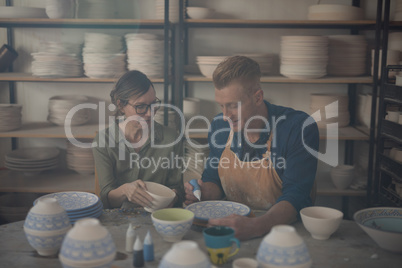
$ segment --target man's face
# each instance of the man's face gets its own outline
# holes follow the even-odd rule
[[[244,89],[241,83],[237,82],[233,82],[226,87],[221,89],[215,89],[215,100],[220,106],[223,112],[224,120],[229,122],[230,126],[234,132],[239,132],[244,129],[246,123],[252,116],[256,115],[256,107],[254,99],[254,95],[251,90]]]

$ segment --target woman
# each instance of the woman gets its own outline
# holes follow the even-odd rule
[[[138,71],[129,71],[120,77],[110,94],[112,102],[116,107],[116,122],[106,129],[98,133],[95,139],[93,150],[100,188],[100,196],[105,208],[116,208],[128,201],[140,206],[151,207],[152,197],[146,193],[146,187],[144,181],[151,181],[165,185],[172,189],[176,192],[176,197],[170,206],[176,205],[181,206],[184,194],[183,184],[180,167],[176,163],[166,163],[181,155],[182,147],[182,142],[178,140],[176,131],[154,122],[152,117],[159,108],[161,101],[157,98],[153,85],[146,75]]]

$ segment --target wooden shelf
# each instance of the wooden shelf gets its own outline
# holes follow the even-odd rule
[[[22,172],[6,170],[0,170],[0,192],[21,192],[44,193],[48,193],[64,191],[82,191],[94,193],[95,189],[95,179],[94,174],[90,175],[82,175],[70,170],[54,170],[41,172],[37,175],[29,176],[24,175]]]
[[[328,28],[361,28],[372,28],[376,25],[375,20],[342,21],[318,20],[251,20],[229,19],[187,19],[183,21],[187,27],[226,27],[249,28]]]
[[[0,138],[8,137],[7,138],[13,137],[18,138],[67,138],[65,131],[64,126],[59,126],[52,124],[48,122],[29,122],[31,123],[26,123],[19,129],[11,131],[5,132],[0,132]],[[83,125],[79,126],[72,126],[72,133],[75,138],[88,138],[93,139],[96,135],[97,131],[101,130],[105,128],[105,126],[95,125]]]
[[[339,128],[338,131],[338,140],[347,140],[364,141],[369,140],[369,136],[366,134],[355,128],[350,126],[351,127]],[[208,133],[196,132],[191,132],[189,136],[190,138],[199,139],[207,139],[208,137]],[[320,133],[320,140],[322,140],[335,139],[336,137],[333,133],[328,135],[327,137],[325,129],[319,129]]]
[[[370,84],[374,81],[372,76],[348,77],[326,77],[315,79],[292,79],[282,76],[264,76],[260,78],[262,83],[299,83],[322,84]],[[212,78],[210,78],[200,75],[185,75],[184,81],[191,82],[212,82]]]
[[[340,190],[335,187],[332,182],[330,178],[330,174],[329,173],[325,175],[320,175],[316,177],[317,185],[317,195],[320,196],[350,196],[365,197],[367,193],[366,190],[356,190],[350,189]]]
[[[27,19],[23,18],[10,18],[4,19],[3,17],[0,21],[0,27],[30,27],[56,28],[60,27],[67,28],[136,28],[163,29],[164,25],[164,20],[149,20],[127,19],[60,19],[38,18],[31,18]]]
[[[80,83],[116,83],[116,78],[91,78],[87,77],[67,78],[44,78],[32,76],[32,74],[26,73],[0,73],[0,81],[9,82],[57,82]],[[161,78],[150,78],[152,82],[157,83],[163,83],[165,79]]]

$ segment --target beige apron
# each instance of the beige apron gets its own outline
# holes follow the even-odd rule
[[[233,130],[230,131],[229,137],[224,150],[221,156],[218,171],[222,186],[228,200],[237,202],[248,205],[251,209],[261,209],[266,210],[276,203],[276,201],[282,193],[282,181],[275,170],[271,161],[270,156],[271,152],[272,132],[267,142],[267,152],[264,154],[262,159],[251,162],[242,162],[230,148],[233,140]]]

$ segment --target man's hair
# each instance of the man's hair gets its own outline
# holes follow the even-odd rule
[[[261,76],[261,72],[259,64],[255,61],[247,57],[243,56],[232,56],[227,58],[218,65],[213,74],[213,82],[216,89],[221,89],[229,85],[233,82],[237,82],[241,83],[244,88],[254,88],[259,85]]]

